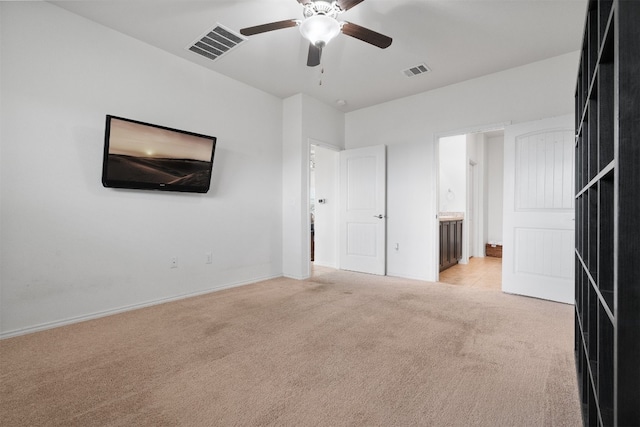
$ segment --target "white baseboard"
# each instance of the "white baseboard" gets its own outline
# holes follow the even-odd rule
[[[57,321],[49,322],[29,327],[4,332],[0,333],[0,340],[13,337],[41,331],[108,316],[138,309],[193,297],[231,288],[238,287],[276,278],[283,277],[280,275],[275,275],[252,279],[248,281],[237,282],[218,286],[203,290],[145,302],[88,314],[69,318]]]
[[[337,265],[328,262],[318,261],[313,261],[313,264],[317,266],[325,267],[329,268],[338,269]]]
[[[408,274],[391,272],[392,271],[388,271],[386,274],[387,276],[400,278],[413,280],[422,281],[433,282],[433,280],[429,280],[427,277],[423,276],[417,276]]]
[[[309,276],[304,277],[302,276],[287,274],[283,274],[283,277],[292,279],[297,280],[305,280],[309,278]]]

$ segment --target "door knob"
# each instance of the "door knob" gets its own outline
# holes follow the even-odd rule
[[[382,219],[385,217],[381,214],[377,215],[374,215],[374,218]]]

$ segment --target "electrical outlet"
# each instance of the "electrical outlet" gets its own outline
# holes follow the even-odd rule
[[[213,258],[212,252],[207,252],[205,253],[206,259],[206,264],[212,264],[212,256]]]
[[[171,257],[170,262],[170,268],[178,268],[178,258],[176,257]]]

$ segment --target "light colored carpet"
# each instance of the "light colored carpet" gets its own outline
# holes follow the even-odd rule
[[[0,426],[129,426],[292,425],[409,426],[581,426],[573,357],[573,307],[560,304],[479,289],[335,271],[304,281],[277,279],[0,341]]]

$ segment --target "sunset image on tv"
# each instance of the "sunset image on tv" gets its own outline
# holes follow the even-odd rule
[[[108,163],[106,167],[106,177],[108,181],[156,184],[162,186],[184,186],[208,189],[210,182],[210,176],[215,138],[194,135],[111,117],[109,130]]]

